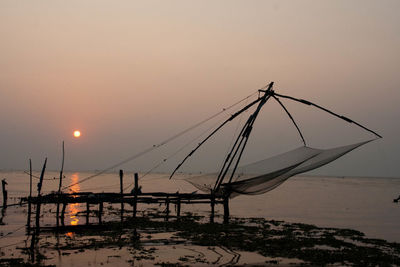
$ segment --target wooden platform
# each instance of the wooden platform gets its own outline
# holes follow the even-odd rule
[[[86,224],[89,224],[90,207],[94,205],[98,205],[98,223],[102,225],[102,220],[104,203],[114,204],[119,203],[120,207],[121,222],[124,220],[125,204],[130,204],[132,207],[132,217],[136,219],[137,213],[137,204],[165,204],[166,208],[165,213],[165,219],[168,220],[170,215],[170,204],[176,205],[176,217],[180,218],[181,208],[181,204],[209,204],[211,209],[210,218],[210,222],[214,222],[215,204],[223,204],[224,208],[224,223],[228,223],[229,219],[229,196],[223,197],[212,194],[200,194],[196,192],[190,193],[175,193],[157,192],[143,193],[139,184],[138,172],[134,174],[134,187],[131,193],[124,193],[123,190],[123,170],[119,170],[120,182],[120,193],[107,193],[79,192],[65,193],[61,191],[62,179],[62,170],[60,173],[60,181],[58,191],[44,195],[41,194],[41,190],[47,159],[46,157],[38,185],[38,194],[34,198],[32,195],[32,170],[30,167],[30,192],[29,197],[22,198],[20,202],[27,202],[28,206],[27,227],[31,229],[32,205],[35,205],[35,228],[39,233],[40,227],[40,213],[42,205],[53,204],[57,206],[56,213],[56,227],[64,226],[65,211],[68,204],[86,203]]]
[[[32,210],[32,205],[36,205],[36,218],[40,218],[40,210],[42,205],[50,204],[62,206],[60,215],[57,211],[56,218],[56,226],[65,226],[64,222],[66,206],[70,204],[81,203],[86,203],[86,224],[89,224],[89,217],[91,206],[98,205],[98,223],[102,224],[103,207],[105,203],[114,204],[121,203],[120,215],[123,222],[124,214],[128,213],[125,208],[125,204],[132,205],[132,213],[128,212],[135,218],[137,215],[137,204],[165,204],[166,208],[165,213],[165,220],[168,220],[171,214],[170,209],[170,205],[176,205],[176,217],[179,218],[181,211],[181,205],[186,204],[209,204],[211,209],[210,218],[210,222],[214,222],[215,205],[220,204],[224,204],[224,222],[228,222],[229,216],[228,198],[215,197],[214,195],[210,194],[186,193],[174,193],[156,192],[132,194],[120,193],[104,193],[81,192],[77,193],[54,193],[33,197],[22,198],[22,201],[28,202],[28,220],[27,225],[30,229],[30,221]],[[36,219],[36,228],[40,228],[39,221]]]
[[[77,203],[83,203],[98,204],[102,202],[115,203],[125,203],[134,204],[135,202],[140,203],[164,203],[168,201],[174,204],[184,203],[189,204],[195,204],[206,203],[210,204],[213,197],[211,194],[185,193],[171,193],[159,192],[134,194],[106,193],[81,192],[77,193],[54,193],[41,196],[40,197],[24,198],[21,200],[28,202],[29,199],[32,204],[42,203],[43,204],[51,204],[64,203],[68,204]],[[215,199],[215,203],[218,204],[223,203],[222,197],[218,199]]]

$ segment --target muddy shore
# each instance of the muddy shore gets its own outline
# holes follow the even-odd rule
[[[230,224],[214,223],[207,223],[204,217],[187,212],[179,219],[165,221],[161,213],[154,209],[144,217],[134,219],[129,217],[123,222],[108,222],[102,225],[92,225],[68,226],[63,228],[45,227],[41,229],[33,250],[29,239],[15,246],[1,248],[0,266],[76,266],[80,264],[90,265],[139,266],[157,265],[162,266],[179,266],[238,265],[336,265],[381,266],[400,265],[400,244],[377,239],[366,238],[363,233],[352,229],[323,228],[312,225],[254,218],[232,218]]]

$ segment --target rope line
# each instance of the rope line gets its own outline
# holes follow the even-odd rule
[[[25,225],[22,226],[13,231],[9,232],[5,235],[1,236],[0,239],[2,239],[14,233],[15,233],[25,227]]]
[[[295,101],[302,103],[306,105],[313,106],[318,108],[328,113],[345,121],[349,123],[353,123],[363,129],[371,133],[380,138],[384,138],[383,137],[374,131],[350,119],[346,117],[333,112],[323,107],[309,101],[302,99],[295,98],[290,96],[283,95],[275,93],[274,93],[276,96],[289,99]]]
[[[199,122],[180,132],[163,141],[136,154],[105,169],[94,174],[84,178],[77,182],[63,187],[64,190],[78,184],[85,182],[115,168],[133,160],[142,156],[168,143],[183,135],[192,130],[212,119],[227,111],[235,106],[248,99],[249,99],[259,92],[257,91],[253,93],[223,109],[215,114]]]
[[[293,123],[297,130],[303,142],[304,146],[306,146],[306,142],[302,133],[300,130],[300,129],[294,119],[290,113],[280,100],[274,95],[273,96],[273,97],[280,105],[284,110]]]
[[[218,125],[226,118],[222,118],[224,119],[220,120],[212,125],[200,134],[184,145],[167,157],[165,158],[149,170],[142,175],[141,175],[139,179],[141,179],[151,173],[160,166],[181,152],[181,151],[194,142],[198,139],[200,138],[212,129],[217,125]],[[124,191],[134,184],[135,183],[132,183],[130,184],[124,188]]]
[[[58,178],[54,177],[52,178],[43,178],[43,180],[54,180]],[[32,174],[32,177],[36,179],[40,179],[40,177]],[[23,171],[24,173],[29,175],[31,174],[27,171]],[[65,179],[65,176],[64,177]]]
[[[170,176],[170,180],[171,179],[178,169],[184,164],[186,160],[194,154],[204,143],[208,140],[218,131],[228,123],[234,119],[242,113],[254,105],[262,100],[262,98],[258,97],[258,98],[235,113],[231,115],[231,117],[226,120],[211,133],[190,152],[179,164],[175,169]],[[271,85],[267,85],[257,91],[258,94],[261,90]]]
[[[11,244],[0,247],[0,249],[12,246],[20,244],[20,243],[24,243],[26,241],[24,240]]]
[[[244,113],[242,113],[239,118],[238,123],[237,122],[236,128],[232,136],[231,141],[228,147],[227,148],[225,155],[225,158],[227,158],[229,157],[229,153],[237,135],[239,128],[240,124],[241,125]],[[219,169],[222,169],[224,165],[224,162],[221,162],[221,165]],[[259,96],[257,97],[260,97],[260,90],[258,93]],[[248,102],[244,103],[247,104],[247,103]],[[245,112],[247,112],[246,110]]]

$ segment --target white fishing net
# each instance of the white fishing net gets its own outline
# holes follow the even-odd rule
[[[222,184],[219,192],[226,191],[231,191],[230,198],[242,194],[253,195],[265,193],[275,188],[294,175],[306,172],[320,167],[335,160],[349,152],[373,140],[369,140],[362,142],[345,146],[328,149],[317,149],[304,146],[276,156],[263,160],[240,167],[236,171],[231,183],[228,182],[230,176],[229,174]],[[210,193],[214,186],[217,179],[217,174],[209,174],[200,176],[192,177],[185,180],[190,183],[202,191]]]

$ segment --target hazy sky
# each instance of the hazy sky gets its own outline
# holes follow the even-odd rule
[[[35,169],[39,168],[45,157],[49,157],[49,169],[60,168],[61,141],[66,141],[66,168],[70,170],[103,169],[182,130],[244,97],[271,81],[275,81],[277,92],[311,100],[362,123],[383,135],[384,139],[371,143],[319,171],[325,174],[337,175],[400,176],[399,164],[400,160],[400,74],[400,1],[318,1],[99,1],[26,1],[2,0],[0,6],[0,169],[27,169],[28,159],[32,158]],[[267,105],[256,124],[257,128],[246,152],[248,161],[264,158],[300,146],[301,141],[280,107],[271,102]],[[362,130],[307,107],[285,101],[302,128],[310,146],[325,147],[347,144],[374,137]],[[202,158],[192,161],[194,168],[207,170],[210,162],[221,162],[216,149],[231,141],[232,135],[227,134]],[[146,170],[158,161],[150,157],[124,165],[123,168]],[[185,141],[154,156],[165,157],[189,139]],[[82,137],[74,140],[72,133],[76,129],[82,130]],[[158,171],[168,171],[176,162],[172,162]],[[185,153],[177,155],[176,161],[183,157]]]

